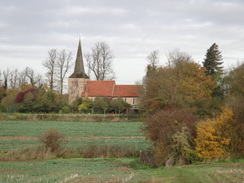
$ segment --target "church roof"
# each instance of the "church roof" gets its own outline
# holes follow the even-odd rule
[[[82,93],[82,97],[138,97],[139,95],[139,86],[137,85],[116,85],[115,81],[111,80],[109,81],[87,81],[86,88],[85,86],[85,91]]]
[[[82,96],[87,97],[109,97],[113,95],[113,91],[115,86],[115,81],[112,80],[108,81],[103,81],[97,80],[99,81],[87,81],[87,85],[86,86],[85,91],[82,95]]]
[[[139,86],[137,85],[116,85],[115,88],[113,95],[115,97],[128,97],[139,96]]]
[[[81,44],[81,40],[79,40],[79,42],[78,46],[76,59],[74,73],[68,78],[89,78],[86,74],[84,68],[83,58]]]

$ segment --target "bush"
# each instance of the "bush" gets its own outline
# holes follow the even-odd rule
[[[140,151],[140,163],[146,164],[148,165],[155,166],[157,164],[156,161],[154,154],[154,152],[150,149],[146,149],[148,150],[144,150]]]
[[[167,161],[172,161],[172,165],[182,161],[180,160],[184,159],[185,163],[191,163],[192,161],[191,157],[194,152],[193,150],[195,146],[194,140],[193,140],[196,134],[195,124],[198,119],[193,114],[178,108],[174,107],[173,108],[169,108],[165,110],[160,111],[151,116],[145,123],[146,126],[144,130],[145,130],[148,139],[151,140],[153,147],[154,155],[156,159],[157,166],[165,165]]]
[[[231,108],[233,112],[234,124],[233,122],[231,127],[233,131],[233,132],[231,140],[231,156],[234,158],[244,158],[244,132],[243,134],[244,130],[244,97],[236,96],[237,97],[232,97],[231,101],[229,101],[229,105]]]
[[[237,123],[234,117],[234,114],[230,108],[224,108],[223,112],[218,116],[217,117],[212,119],[208,119],[206,122],[200,123],[198,124],[197,129],[197,137],[195,140],[197,144],[196,149],[197,149],[197,153],[199,157],[205,160],[217,159],[222,158],[228,158],[231,152],[232,151],[236,152],[236,146],[238,143],[238,138],[237,134],[240,129],[236,129]]]
[[[176,132],[172,137],[173,139],[172,151],[171,153],[176,160],[178,160],[176,163],[181,165],[191,163],[197,160],[197,156],[193,145],[194,143],[189,130],[187,127],[182,127],[181,131]]]
[[[63,106],[61,112],[62,113],[69,113],[70,111],[70,107],[66,105],[67,106]]]
[[[45,135],[40,138],[40,140],[43,144],[45,148],[49,148],[51,151],[52,152],[60,152],[61,148],[61,145],[64,141],[64,136],[59,133],[58,130],[54,129],[50,129]]]

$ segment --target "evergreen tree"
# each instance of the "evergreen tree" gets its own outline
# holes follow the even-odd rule
[[[213,97],[219,97],[223,98],[223,91],[222,80],[223,70],[223,66],[220,66],[224,63],[222,61],[223,59],[221,53],[218,48],[218,45],[215,43],[207,50],[206,57],[204,60],[203,65],[206,69],[206,74],[211,76],[214,81],[216,82],[216,86],[217,86],[214,90],[212,94]]]
[[[222,73],[223,75],[223,67],[221,65],[223,64],[222,60],[223,60],[221,53],[218,48],[218,45],[215,43],[207,50],[206,57],[204,60],[203,65],[206,69],[206,73],[207,75],[211,75],[214,80],[219,81],[221,78]]]

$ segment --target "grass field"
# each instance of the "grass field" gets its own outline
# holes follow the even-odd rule
[[[93,182],[97,183],[102,182],[114,183],[118,182],[135,182],[154,183],[158,182],[177,183],[193,183],[197,182],[202,183],[240,183],[244,182],[244,161],[219,163],[209,163],[184,166],[177,166],[170,168],[163,167],[161,168],[155,168],[145,165],[139,163],[139,159],[135,157],[129,158],[104,158],[86,159],[82,158],[62,159],[51,159],[39,161],[0,161],[0,183],[10,182],[8,183],[17,182],[23,183],[28,182],[44,182],[56,182],[60,183],[67,182],[73,182],[77,183],[82,182],[90,183]],[[145,139],[144,135],[141,130],[143,123],[139,122],[119,122],[115,123],[111,122],[48,122],[26,121],[20,122],[0,121],[0,151],[6,152],[12,149],[20,150],[26,148],[32,148],[42,146],[38,139],[51,128],[55,128],[65,136],[67,141],[66,148],[69,149],[76,148],[88,145],[118,145],[126,148],[130,146],[136,147],[138,150],[148,148],[150,144]]]
[[[176,166],[171,168],[167,168],[165,167],[157,169],[151,169],[150,171],[152,176],[155,177],[161,177],[162,182],[179,183],[243,183],[244,181],[244,161],[240,161],[237,163],[230,162],[220,163],[212,163],[197,165]]]
[[[244,180],[244,161],[236,163],[214,163],[185,166],[178,166],[170,168],[154,168],[144,165],[138,163],[138,159],[133,158],[111,159],[102,159],[99,158],[95,159],[59,159],[37,162],[1,162],[0,175],[0,182],[21,182],[19,183],[32,182],[84,182],[88,183],[95,182],[106,182],[110,183],[129,182],[139,182],[152,183],[156,182],[179,183],[242,183]]]
[[[51,128],[55,128],[62,134],[66,137],[67,141],[66,148],[76,148],[81,147],[87,145],[94,145],[98,144],[109,145],[115,145],[134,146],[138,149],[149,148],[149,142],[145,140],[144,135],[141,130],[143,123],[139,122],[119,122],[115,123],[111,122],[57,122],[35,121],[28,121],[16,122],[2,121],[0,124],[0,150],[5,151],[12,149],[17,149],[30,148],[37,147],[41,145],[38,139],[43,135]]]
[[[1,163],[0,174],[0,181],[3,182],[39,182],[87,182],[85,183],[94,182],[131,182],[132,180],[138,182],[149,179],[150,175],[145,171],[138,170],[134,170],[130,168],[115,161],[104,159],[72,159],[66,160],[60,159],[58,160],[52,160],[40,162],[5,162]]]

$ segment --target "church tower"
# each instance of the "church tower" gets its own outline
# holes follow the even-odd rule
[[[68,81],[68,99],[70,103],[77,99],[81,97],[81,96],[84,91],[86,84],[89,79],[89,78],[85,73],[84,65],[83,60],[81,44],[81,39],[80,37],[79,41],[77,53],[74,72],[69,78]]]

